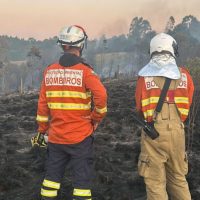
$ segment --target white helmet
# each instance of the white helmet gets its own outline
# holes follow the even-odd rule
[[[63,27],[60,32],[58,38],[58,44],[63,45],[67,45],[75,47],[80,47],[81,49],[82,50],[87,43],[87,39],[88,37],[84,29],[81,27],[77,25],[73,25],[68,27]]]
[[[169,35],[165,33],[161,33],[159,34],[158,34],[154,37],[152,39],[150,43],[150,55],[151,57],[154,52],[166,52],[170,53],[173,57],[177,57],[178,55],[178,47],[177,43],[175,39]]]

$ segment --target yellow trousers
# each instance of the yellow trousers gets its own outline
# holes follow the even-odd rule
[[[138,166],[139,174],[144,177],[145,185],[146,183],[147,200],[168,200],[169,197],[172,200],[191,200],[191,196],[189,191],[188,184],[185,177],[188,171],[188,164],[187,157],[185,153],[185,140],[184,125],[180,121],[178,117],[176,108],[172,105],[166,105],[165,103],[164,113],[161,113],[156,123],[155,122],[155,127],[160,135],[157,139],[153,140],[146,135],[144,131],[142,132],[141,145],[141,152],[139,158]]]

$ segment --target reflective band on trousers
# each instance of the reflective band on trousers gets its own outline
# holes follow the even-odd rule
[[[48,103],[48,107],[51,109],[55,109],[66,110],[89,110],[91,109],[91,105],[90,103],[88,104],[84,104],[68,103]]]
[[[88,197],[86,196],[90,197],[91,195],[91,190],[87,189],[74,189],[73,194],[75,196],[79,196],[84,197],[82,196]]]
[[[48,122],[48,116],[45,116],[37,115],[36,120],[40,122]]]
[[[43,186],[55,189],[60,189],[60,183],[55,182],[44,179],[43,184]]]
[[[97,110],[95,111],[101,114],[105,113],[106,111],[107,113],[107,107],[105,107],[100,109],[98,108],[94,108]]]
[[[41,195],[47,197],[56,197],[57,195],[57,190],[49,190],[41,189]]]
[[[84,200],[92,200],[92,198],[86,199],[85,197]],[[76,199],[72,198],[74,199],[72,200],[78,200]]]
[[[180,103],[189,104],[189,98],[187,97],[175,97],[174,100],[175,98],[175,103]]]
[[[46,97],[62,97],[60,98],[64,97],[77,98],[86,99],[90,97],[91,97],[91,92],[86,92],[86,93],[74,91],[47,91],[46,93]]]
[[[150,98],[142,100],[142,105],[143,107],[153,103],[158,103],[159,97],[150,97]]]

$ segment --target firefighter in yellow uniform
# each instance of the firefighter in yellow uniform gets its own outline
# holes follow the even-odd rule
[[[135,96],[137,109],[143,116],[147,122],[154,122],[154,128],[159,132],[159,137],[153,140],[142,130],[141,143],[141,152],[139,157],[138,166],[139,174],[144,177],[145,185],[146,183],[147,200],[168,200],[169,198],[172,200],[191,200],[191,196],[185,176],[188,170],[188,163],[185,151],[185,140],[184,125],[183,123],[187,118],[192,100],[194,89],[193,81],[187,70],[182,67],[178,67],[175,60],[178,54],[177,44],[173,37],[164,33],[160,33],[153,38],[150,43],[150,62],[139,71],[139,77],[137,83]],[[155,114],[155,110],[166,78],[172,79],[160,113]]]

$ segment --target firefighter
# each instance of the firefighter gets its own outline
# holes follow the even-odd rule
[[[38,135],[33,138],[33,143],[45,147],[44,134],[48,132],[48,146],[46,168],[46,173],[42,185],[41,192],[42,200],[51,200],[56,199],[66,166],[69,162],[72,174],[73,190],[73,200],[92,200],[91,189],[93,174],[93,133],[107,112],[107,97],[106,90],[98,77],[90,66],[80,57],[87,41],[87,35],[83,28],[74,24],[73,26],[65,27],[60,31],[59,36],[58,43],[65,53],[60,57],[59,62],[52,64],[45,69],[39,97],[37,115],[37,121],[39,126],[38,131]],[[93,101],[93,109],[91,109],[91,98]]]
[[[178,67],[175,60],[178,55],[178,48],[177,43],[174,38],[169,35],[164,33],[160,33],[153,38],[150,43],[150,62],[139,71],[139,76],[136,87],[135,100],[136,98],[136,107],[138,111],[144,118],[148,122],[154,122],[154,126],[160,136],[153,141],[142,129],[141,142],[141,150],[138,163],[138,169],[139,173],[144,179],[146,185],[147,199],[150,200],[166,200],[170,199],[175,200],[191,200],[191,197],[187,182],[185,177],[188,171],[188,163],[187,156],[185,152],[185,142],[184,125],[183,123],[187,118],[192,101],[194,87],[192,79],[188,71],[183,67]],[[166,78],[172,79],[160,113],[154,113],[156,107]]]

